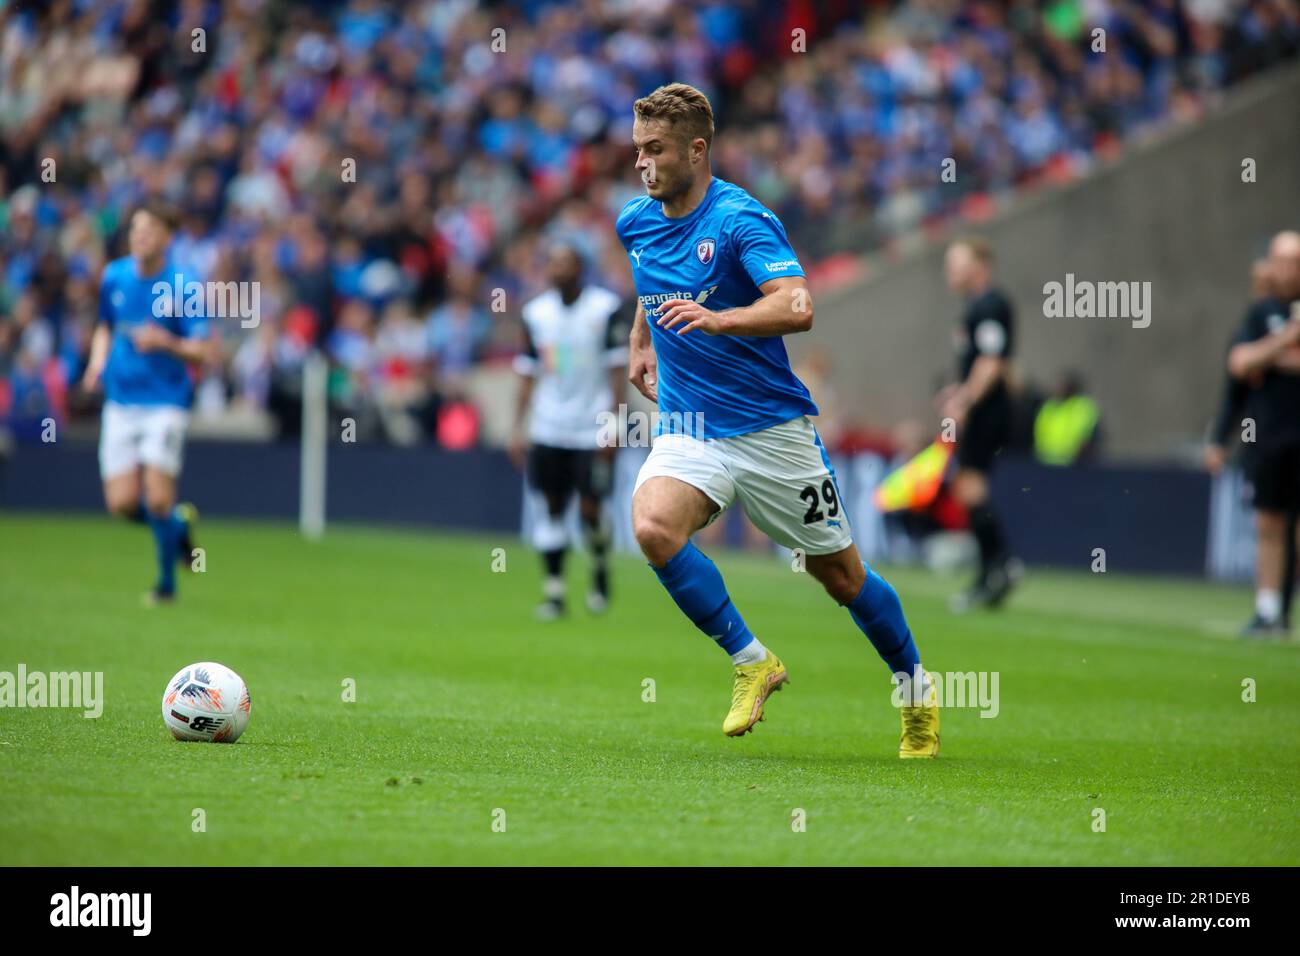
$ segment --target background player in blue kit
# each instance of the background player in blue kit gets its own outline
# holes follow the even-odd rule
[[[819,413],[806,388],[793,374],[781,336],[811,329],[813,309],[804,274],[779,220],[741,188],[711,176],[712,109],[705,95],[686,84],[671,84],[636,102],[633,143],[647,195],[627,203],[615,226],[630,259],[638,300],[630,343],[629,378],[637,388],[659,404],[661,431],[638,477],[632,505],[633,533],[662,583],[686,616],[730,655],[734,666],[733,703],[722,728],[730,737],[746,734],[762,716],[767,696],[788,682],[784,664],[755,637],[730,599],[717,568],[689,539],[739,497],[754,524],[781,544],[802,550],[808,570],[849,613],[894,673],[903,700],[900,757],[936,757],[939,745],[939,711],[931,677],[924,671],[894,588],[864,565],[854,545],[831,465],[809,416]],[[703,428],[684,433],[673,425],[702,420]]]
[[[176,506],[177,488],[193,390],[186,363],[204,363],[215,359],[216,348],[203,315],[186,315],[185,297],[177,298],[175,292],[186,284],[168,255],[175,221],[167,208],[152,204],[136,211],[129,222],[129,256],[108,263],[101,279],[99,316],[82,385],[89,392],[102,386],[105,394],[99,450],[105,502],[109,512],[151,526],[159,571],[157,582],[145,598],[150,605],[175,599],[175,567],[181,561],[188,567],[192,549],[191,532],[196,513],[192,505]],[[201,311],[191,301],[189,312]]]

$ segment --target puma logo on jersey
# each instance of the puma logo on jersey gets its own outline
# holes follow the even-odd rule
[[[629,250],[629,253],[636,261],[637,266],[639,267],[641,263],[641,256],[644,251],[644,249],[640,250]]]

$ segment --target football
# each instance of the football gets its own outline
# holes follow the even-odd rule
[[[206,662],[189,665],[181,670],[167,683],[162,702],[162,713],[165,725],[176,739],[186,741],[232,743],[239,738],[247,726],[251,711],[251,699],[244,681],[232,670],[218,663]]]

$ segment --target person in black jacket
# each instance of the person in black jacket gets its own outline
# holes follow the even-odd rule
[[[937,400],[946,425],[955,425],[957,470],[950,484],[953,495],[966,510],[979,550],[978,576],[968,591],[954,600],[953,610],[999,606],[1019,577],[1019,563],[1012,558],[1003,526],[990,498],[989,473],[1010,439],[1013,409],[1008,381],[1015,337],[1014,314],[1010,300],[992,281],[993,254],[988,242],[980,238],[962,238],[951,244],[945,255],[944,268],[948,286],[966,300],[966,308],[955,338],[958,349],[959,380],[942,391]]]
[[[1287,593],[1294,584],[1295,515],[1300,509],[1300,232],[1279,232],[1270,245],[1269,262],[1276,293],[1253,301],[1228,353],[1227,369],[1235,382],[1224,402],[1241,401],[1240,385],[1247,386],[1244,405],[1253,443],[1248,457],[1257,527],[1256,612],[1242,633],[1247,636],[1284,635],[1288,629]],[[1215,428],[1225,438],[1238,406],[1226,405]]]

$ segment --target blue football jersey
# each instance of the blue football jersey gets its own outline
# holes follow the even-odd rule
[[[109,401],[130,405],[166,405],[189,407],[193,390],[185,361],[164,352],[142,353],[136,350],[131,334],[144,323],[152,322],[183,338],[202,338],[208,334],[208,322],[203,313],[206,306],[204,295],[186,295],[186,277],[179,278],[180,297],[177,293],[179,270],[169,258],[155,276],[139,277],[135,260],[129,256],[110,262],[105,268],[101,281],[99,317],[112,330],[112,344],[103,377],[105,396]]]
[[[661,203],[646,195],[628,202],[618,217],[615,229],[628,252],[639,300],[645,311],[657,357],[660,432],[678,430],[677,423],[687,423],[685,431],[695,432],[694,422],[702,422],[703,438],[723,438],[756,431],[819,412],[806,387],[792,372],[782,337],[708,335],[697,329],[683,335],[654,325],[659,305],[671,299],[691,299],[717,311],[749,306],[762,296],[759,286],[770,279],[805,275],[778,218],[740,187],[714,177],[700,205],[681,218],[667,218]]]

